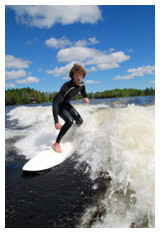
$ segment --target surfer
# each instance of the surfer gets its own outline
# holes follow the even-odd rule
[[[52,110],[55,123],[55,128],[60,131],[58,135],[55,143],[54,143],[52,148],[58,153],[62,153],[61,147],[60,146],[60,142],[63,137],[73,124],[74,120],[75,121],[77,126],[79,126],[83,123],[83,119],[82,118],[75,108],[70,104],[70,102],[80,91],[83,98],[85,104],[90,102],[86,92],[84,81],[83,83],[82,80],[86,75],[86,72],[84,68],[80,65],[78,64],[74,64],[74,65],[70,71],[69,75],[71,79],[69,82],[64,83],[59,92],[55,97],[53,101]],[[59,123],[58,116],[60,116],[65,122],[63,126]]]

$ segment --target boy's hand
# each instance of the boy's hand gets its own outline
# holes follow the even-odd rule
[[[59,130],[63,127],[62,126],[60,123],[56,123],[55,126],[56,129]]]
[[[86,103],[90,103],[90,102],[89,98],[83,98],[85,104]]]

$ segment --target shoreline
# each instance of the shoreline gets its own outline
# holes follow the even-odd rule
[[[156,95],[145,95],[143,96],[133,96],[117,97],[112,97],[96,98],[90,98],[90,101],[95,100],[104,100],[108,99],[109,100],[120,99],[131,98],[135,98],[152,97],[154,96],[155,99],[155,96]],[[20,104],[9,105],[5,105],[5,107],[24,106],[36,106],[42,104],[50,105],[52,104],[52,100],[51,102],[46,102],[36,103]],[[78,100],[73,100],[71,101],[72,103],[77,102],[83,101],[83,99],[76,99]]]

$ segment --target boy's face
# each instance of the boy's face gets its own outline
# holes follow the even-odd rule
[[[83,78],[83,74],[79,73],[80,72],[75,72],[73,76],[73,80],[75,84],[79,86],[81,83]]]

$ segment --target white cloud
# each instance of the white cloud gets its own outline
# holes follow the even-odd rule
[[[74,60],[78,60],[81,61],[86,60],[86,59],[91,57],[94,56],[95,52],[94,49],[85,47],[70,47],[72,48],[68,48],[60,50],[57,54],[57,58],[59,62],[70,62]]]
[[[45,71],[49,74],[53,74],[54,77],[58,77],[62,75],[67,75],[73,66],[74,62],[75,63],[77,62],[76,61],[72,62],[63,67],[58,68],[58,67],[54,68],[56,69],[50,70]]]
[[[9,83],[5,84],[5,87],[10,88],[16,87],[14,86],[16,85],[12,83]]]
[[[108,52],[112,52],[116,50],[113,48],[110,48],[108,51]]]
[[[58,39],[54,37],[50,37],[52,38],[46,40],[45,43],[46,46],[50,48],[55,48],[57,49],[62,48],[60,49],[67,47],[83,47],[94,44],[99,43],[99,42],[95,37],[89,38],[87,39],[89,40],[83,40],[73,41],[73,42],[69,40],[64,36],[62,36],[62,37]]]
[[[88,38],[88,40],[78,40],[77,42],[73,42],[73,46],[76,47],[83,47],[88,46],[99,43],[98,39],[97,41],[95,37],[91,37],[93,38]]]
[[[96,72],[97,70],[98,69],[94,66],[91,67],[85,70],[89,73],[90,72]]]
[[[86,80],[85,83],[88,84],[99,84],[103,82],[101,81],[89,80]]]
[[[124,52],[120,51],[108,54],[106,52],[102,52],[93,48],[83,47],[71,47],[69,48],[61,49],[57,54],[57,58],[58,62],[67,62],[68,64],[64,66],[59,68],[57,66],[55,69],[45,71],[49,74],[53,74],[54,77],[58,77],[62,75],[68,75],[68,74],[74,63],[78,63],[85,67],[86,66],[91,66],[86,68],[87,72],[94,72],[98,70],[104,70],[118,68],[120,63],[130,59],[130,55],[125,55]]]
[[[131,79],[135,78],[135,76],[131,74],[129,75],[121,76],[119,75],[112,79],[114,80],[118,80]]]
[[[39,43],[40,41],[40,39],[36,37],[34,37],[33,40],[28,40],[27,39],[26,44],[30,45],[34,43],[35,45],[35,43]]]
[[[132,48],[128,50],[128,53],[133,53],[134,51]]]
[[[94,5],[66,5],[65,7],[60,5],[37,5],[33,6],[29,5],[15,5],[13,6],[9,6],[11,9],[15,11],[16,17],[17,22],[28,25],[33,26],[40,28],[49,28],[53,26],[57,23],[61,23],[63,25],[71,24],[77,22],[81,22],[82,24],[87,23],[96,23],[98,20],[102,19],[101,12],[98,6]]]
[[[61,79],[63,80],[70,80],[71,78],[67,76],[66,76]]]
[[[35,77],[28,77],[25,79],[21,80],[17,80],[16,83],[21,84],[30,84],[39,82],[39,79]]]
[[[143,76],[145,74],[154,74],[155,66],[141,66],[143,67],[133,68],[128,69],[128,71],[126,72],[134,74],[136,76]]]
[[[99,62],[98,67],[101,71],[102,70],[112,69],[120,67],[119,66],[119,64],[112,62],[114,63],[102,63],[104,62],[100,63]]]
[[[90,40],[91,44],[95,44],[99,43],[98,39],[97,41],[95,37],[91,37],[93,38],[89,38],[89,42]]]
[[[119,67],[119,63],[123,62],[130,59],[130,57],[129,55],[125,55],[124,52],[121,51],[108,54],[107,54],[104,52],[102,52],[93,48],[81,47],[73,47],[69,48],[61,49],[57,54],[57,58],[59,62],[70,62],[74,60],[76,60],[79,62],[84,64],[85,65],[92,65],[97,66],[98,69],[102,70],[111,69]]]
[[[59,48],[63,48],[68,45],[71,45],[71,43],[65,36],[61,37],[63,38],[57,39],[53,37],[47,40],[46,39],[45,45],[50,48],[54,48],[58,49]]]
[[[11,55],[6,55],[5,58],[5,65],[6,69],[10,69],[10,68],[14,69],[18,69],[27,68],[30,66],[28,65],[32,63],[32,62],[28,60],[24,60],[20,58],[17,58]]]
[[[92,37],[87,40],[80,40],[73,42],[69,41],[66,37],[63,37],[59,39],[53,37],[47,40],[46,40],[45,44],[49,47],[58,48],[67,46],[71,46],[72,47],[64,48],[60,49],[57,54],[57,58],[58,62],[63,62],[68,63],[67,65],[59,68],[57,66],[55,69],[45,71],[49,74],[53,74],[53,76],[58,77],[62,75],[68,75],[68,74],[74,63],[78,63],[85,67],[86,66],[87,73],[88,72],[94,72],[98,70],[105,70],[117,68],[120,66],[119,64],[125,61],[130,59],[130,56],[125,54],[124,53],[123,51],[113,52],[116,49],[112,48],[107,51],[109,52],[103,51],[98,50],[94,48],[85,47],[88,45],[99,43],[99,41],[97,41],[95,37]]]
[[[155,80],[152,81],[148,83],[153,84],[155,83]]]
[[[127,73],[131,73],[130,74],[122,76],[119,76],[119,75],[112,79],[114,80],[118,80],[131,79],[136,78],[134,77],[138,76],[140,77],[145,75],[146,74],[154,75],[155,66],[143,66],[141,67],[135,68],[131,68],[127,70]]]
[[[11,79],[15,79],[26,76],[26,71],[22,69],[20,69],[16,71],[14,70],[10,71],[6,71],[5,74],[5,79],[7,80]]]
[[[76,41],[74,44],[73,42],[73,46],[78,47],[83,47],[87,46],[87,43],[89,43],[85,40],[80,40]]]

